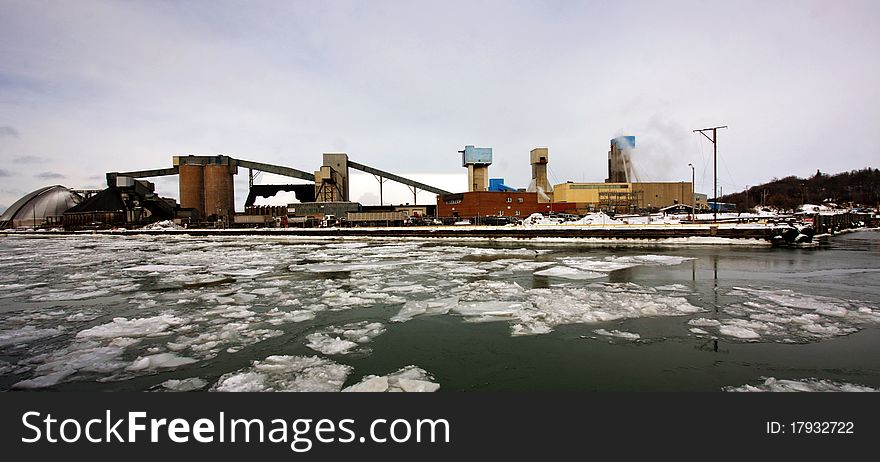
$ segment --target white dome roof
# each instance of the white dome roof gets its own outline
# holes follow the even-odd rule
[[[10,206],[0,217],[0,224],[10,227],[30,227],[42,225],[48,217],[60,217],[68,209],[82,201],[82,196],[61,185],[55,185],[39,189],[23,197]]]

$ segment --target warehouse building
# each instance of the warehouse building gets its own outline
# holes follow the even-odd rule
[[[684,182],[580,183],[568,182],[554,186],[553,202],[564,202],[582,204],[581,213],[600,211],[620,213],[633,213],[644,210],[654,211],[672,205],[681,204],[692,205],[695,199],[692,184],[688,182]]]
[[[556,212],[575,213],[577,204],[570,203],[539,202],[538,192],[512,191],[474,191],[463,193],[442,195],[438,196],[437,213],[438,217],[452,217],[462,219],[477,219],[488,216],[524,218],[534,213],[543,213]]]

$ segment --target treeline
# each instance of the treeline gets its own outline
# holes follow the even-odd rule
[[[779,209],[792,210],[802,204],[819,204],[828,201],[841,205],[851,204],[875,207],[880,203],[880,170],[869,168],[830,175],[817,171],[815,175],[807,179],[791,176],[780,179],[775,178],[768,183],[751,187],[746,191],[721,196],[721,201],[727,203],[735,203],[738,210],[745,210],[761,204]]]

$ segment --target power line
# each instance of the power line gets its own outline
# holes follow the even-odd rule
[[[718,199],[717,161],[717,129],[725,129],[729,127],[725,126],[717,126],[708,128],[694,130],[694,134],[698,132],[713,143],[714,157],[714,174],[713,189],[714,211],[714,222],[717,222],[717,211],[719,207]],[[705,132],[711,130],[712,132],[712,137],[710,138]]]

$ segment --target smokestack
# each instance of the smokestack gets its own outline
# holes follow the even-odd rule
[[[611,140],[611,146],[608,155],[608,177],[605,183],[627,183],[633,181],[631,157],[633,151],[635,147],[635,136],[621,136]]]

